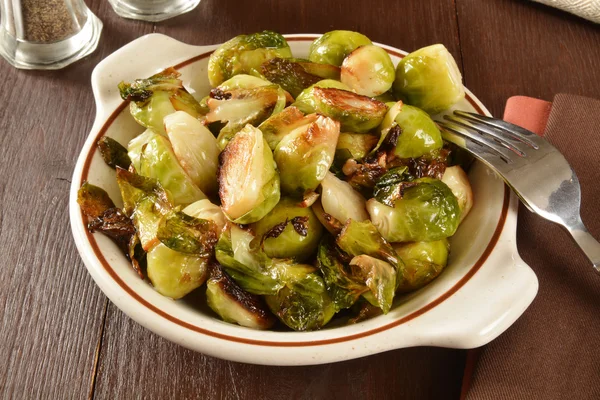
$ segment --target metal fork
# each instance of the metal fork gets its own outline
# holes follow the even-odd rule
[[[591,262],[596,271],[600,274],[600,244],[587,230],[580,217],[581,192],[578,178],[563,155],[547,141],[534,133],[508,122],[464,111],[454,111],[454,115],[444,115],[445,121],[436,121],[443,130],[443,138],[467,150],[498,173],[517,195],[528,209],[546,219],[559,224],[566,228]]]

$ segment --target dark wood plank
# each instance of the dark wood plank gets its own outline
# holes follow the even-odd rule
[[[507,98],[516,95],[526,95],[551,101],[556,93],[568,93],[596,97],[600,96],[600,26],[562,11],[528,1],[504,0],[489,0],[484,2],[473,0],[458,0],[457,5],[460,37],[463,55],[465,84],[485,103],[495,116],[501,116]]]
[[[106,300],[85,269],[75,248],[68,219],[68,196],[70,181],[76,158],[93,122],[95,109],[89,81],[92,69],[103,57],[134,38],[152,30],[152,25],[128,22],[117,18],[104,0],[98,0],[89,4],[105,23],[99,48],[93,55],[63,70],[50,72],[16,70],[0,59],[0,198],[0,253],[3,257],[0,284],[0,360],[0,398],[49,399],[86,398],[90,391]]]
[[[109,303],[96,384],[95,399],[123,398],[135,393],[148,398],[288,398],[292,399],[339,398],[458,398],[464,362],[464,352],[459,350],[419,348],[396,351],[359,360],[323,366],[286,368],[248,365],[224,361],[193,352],[171,343],[137,325]],[[191,44],[210,44],[222,42],[238,34],[268,29],[284,33],[305,33],[324,32],[334,29],[360,30],[373,40],[389,44],[409,51],[436,42],[444,43],[461,63],[454,6],[451,1],[392,2],[386,1],[326,2],[319,0],[288,2],[261,0],[250,2],[203,0],[197,9],[188,14],[157,24],[156,31]]]

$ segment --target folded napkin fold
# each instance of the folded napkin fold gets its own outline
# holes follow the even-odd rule
[[[596,23],[600,23],[600,0],[533,0],[533,1],[563,10],[594,22]]]
[[[521,205],[519,211],[517,238],[519,253],[535,272],[539,280],[539,292],[532,304],[520,319],[501,336],[486,346],[469,354],[463,388],[463,397],[469,400],[492,399],[600,399],[600,278],[587,259],[562,228],[533,214]],[[582,219],[594,237],[600,238],[600,211],[598,207],[600,196],[600,101],[578,96],[559,94],[552,103],[520,96],[508,100],[505,112],[505,120],[527,128],[541,134],[563,153],[577,174],[582,188]]]

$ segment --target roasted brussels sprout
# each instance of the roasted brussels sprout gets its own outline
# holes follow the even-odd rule
[[[178,252],[207,258],[211,257],[214,252],[214,247],[218,238],[218,228],[214,221],[193,217],[181,211],[175,210],[171,210],[162,218],[158,225],[157,234],[157,238],[167,247]]]
[[[333,88],[345,90],[349,91],[351,90],[348,86],[337,80],[329,79],[324,79],[307,88],[300,93],[296,98],[296,101],[292,104],[296,107],[301,111],[306,114],[314,113],[317,108],[316,101],[313,92],[314,88],[318,87],[323,88]]]
[[[285,193],[292,195],[301,195],[306,192],[314,191],[325,177],[332,163],[339,134],[339,122],[322,115],[307,116],[307,119],[314,121],[292,132],[280,140],[274,152],[274,159],[279,169],[281,184],[281,190]]]
[[[261,72],[269,81],[279,85],[288,92],[295,98],[305,89],[323,79],[322,78],[307,72],[301,64],[288,59],[278,58],[274,58],[264,63],[261,67]]]
[[[278,279],[278,271],[272,267],[272,262],[260,248],[254,248],[250,245],[255,240],[255,236],[251,233],[235,225],[230,225],[229,229],[223,232],[215,248],[215,255],[217,260],[231,277],[246,291],[253,294],[262,295],[274,295],[283,287],[283,283]]]
[[[258,74],[261,64],[270,59],[275,57],[288,58],[292,56],[291,51],[284,37],[277,33],[270,31],[264,31],[252,34],[237,36],[223,44],[216,50],[211,55],[208,62],[208,76],[210,84],[214,87],[220,84],[235,75],[247,73],[252,74]]]
[[[213,265],[211,268],[210,276],[207,282],[207,289],[206,296],[209,307],[219,315],[224,321],[259,330],[269,329],[276,322],[276,318],[270,312],[264,301],[261,297],[246,292],[234,282],[235,281],[225,273],[219,265]]]
[[[339,179],[329,171],[321,183],[322,190],[321,197],[321,202],[324,212],[328,214],[343,224],[349,219],[357,221],[363,221],[369,218],[365,208],[365,199],[346,182]]]
[[[173,68],[169,68],[147,79],[139,79],[130,84],[122,81],[118,86],[121,97],[125,100],[130,100],[130,111],[135,120],[143,126],[161,134],[165,133],[163,122],[164,117],[176,111],[184,111],[196,118],[202,116],[204,111],[196,99],[183,87],[183,82],[179,79],[180,73]]]
[[[293,59],[293,61],[302,66],[304,70],[308,73],[319,77],[322,79],[330,79],[339,81],[341,72],[339,67],[334,65],[319,63],[311,62],[307,60],[301,59]]]
[[[388,262],[366,255],[361,255],[353,258],[350,262],[350,267],[353,271],[354,275],[364,281],[369,291],[363,294],[363,297],[373,305],[380,308],[384,314],[388,313],[392,306],[396,288],[396,269],[391,266]]]
[[[427,178],[415,179],[416,185],[406,188],[403,192],[402,198],[396,200],[394,207],[387,206],[371,198],[367,203],[367,208],[372,221],[384,238],[391,242],[422,241],[433,241],[448,237],[454,234],[458,226],[460,217],[460,210],[457,199],[447,185],[437,179]]]
[[[405,292],[418,289],[426,285],[439,275],[446,266],[449,252],[449,243],[445,238],[437,241],[407,243],[401,244],[394,244],[394,248],[399,257],[404,261],[403,279],[397,290],[400,292]]]
[[[102,136],[101,140],[98,140],[97,145],[103,159],[107,165],[114,169],[118,166],[127,170],[131,164],[131,161],[127,153],[127,149],[118,142],[110,137],[106,136]]]
[[[360,46],[373,44],[370,39],[364,35],[357,32],[342,30],[335,30],[326,33],[315,40],[311,45],[309,51],[309,60],[315,63],[332,64],[330,65],[341,66],[344,58],[354,50]]]
[[[169,140],[165,137],[156,133],[149,138],[143,149],[140,159],[140,164],[139,173],[144,176],[157,179],[165,189],[169,191],[172,196],[174,205],[187,205],[199,200],[206,198],[205,194],[196,186],[192,180],[182,167],[174,153]]]
[[[244,74],[240,74],[232,77],[218,86],[218,90],[219,89],[224,92],[230,91],[236,89],[250,89],[257,88],[263,86],[269,86],[273,84],[273,83],[264,79],[255,76]],[[207,103],[210,97],[210,95],[207,99]]]
[[[225,228],[227,221],[220,207],[212,203],[208,199],[204,199],[193,203],[183,209],[184,213],[190,216],[201,219],[209,220],[215,223],[217,228],[217,236],[218,238]]]
[[[460,215],[460,223],[470,211],[473,205],[473,195],[470,183],[466,174],[460,166],[447,167],[441,180],[449,187],[458,200],[458,204],[461,212]]]
[[[359,160],[367,156],[376,145],[378,141],[378,137],[370,134],[364,134],[350,133],[344,132],[346,133],[340,133],[335,151],[343,150],[343,149],[347,150],[351,158]]]
[[[258,221],[271,211],[280,200],[280,181],[272,153],[260,130],[250,125],[246,125],[228,144],[220,155],[220,165],[218,173],[219,194],[223,210],[228,219],[239,224],[246,224]]]
[[[390,207],[394,207],[395,201],[403,197],[404,190],[409,187],[416,185],[417,183],[412,182],[414,178],[409,173],[407,166],[401,166],[399,167],[395,167],[391,169],[378,179],[374,187],[373,196],[377,201]]]
[[[219,150],[216,140],[212,134],[200,121],[181,111],[178,111],[164,118],[165,128],[175,154],[181,166],[196,186],[206,194],[216,194],[217,190],[217,184],[216,177],[218,165]]]
[[[163,295],[175,299],[181,298],[200,286],[206,281],[208,269],[208,259],[194,255],[182,253],[171,249],[161,243],[150,250],[147,255],[147,274],[149,279],[156,290]]]
[[[273,115],[262,123],[258,127],[263,133],[265,139],[272,150],[275,150],[281,139],[296,129],[314,122],[316,115],[310,118],[305,118],[303,113],[296,107],[291,106],[286,108],[281,112]]]
[[[254,224],[252,228],[256,234],[256,238],[261,244],[267,256],[274,258],[293,258],[298,261],[302,261],[314,254],[322,234],[323,228],[310,207],[300,207],[294,199],[283,198],[273,210],[262,219]]]
[[[383,48],[373,45],[365,45],[357,48],[348,55],[343,61],[341,68],[341,81],[357,93],[366,96],[372,97],[381,95],[391,89],[395,76],[395,68],[389,55]]]
[[[317,86],[313,86],[302,93],[294,104],[302,111],[306,113],[310,113],[317,112],[339,121],[341,125],[341,130],[359,133],[365,133],[378,126],[382,121],[387,111],[387,106],[383,103],[366,96],[362,96],[349,91],[335,88],[325,88]]]
[[[414,51],[403,58],[396,67],[396,75],[393,87],[395,95],[407,103],[420,108],[431,114],[435,114],[445,110],[463,98],[465,94],[459,69],[453,57],[442,44],[437,44]]]
[[[276,266],[280,280],[285,283],[283,288],[275,295],[265,297],[267,304],[273,313],[287,326],[297,331],[303,331],[319,329],[327,323],[335,313],[335,307],[328,294],[322,277],[318,275],[315,267],[299,264],[288,264],[280,261]]]
[[[387,262],[395,269],[401,269],[403,265],[402,261],[398,256],[390,244],[381,235],[370,220],[362,221],[348,220],[336,240],[337,245],[346,253],[354,257],[362,255],[367,255]]]

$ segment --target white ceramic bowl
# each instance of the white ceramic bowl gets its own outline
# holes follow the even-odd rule
[[[163,35],[152,34],[137,39],[104,59],[93,71],[92,83],[97,109],[96,120],[79,157],[73,176],[70,197],[70,219],[75,242],[87,269],[103,292],[123,311],[143,326],[176,343],[212,356],[248,363],[279,365],[301,365],[327,363],[355,358],[399,348],[424,345],[457,348],[473,348],[488,343],[504,331],[525,311],[537,292],[538,282],[532,270],[520,259],[516,247],[516,224],[517,200],[495,174],[479,163],[475,163],[470,173],[475,199],[474,207],[453,238],[449,265],[435,281],[421,290],[406,296],[398,297],[390,313],[353,325],[327,328],[313,332],[293,332],[257,331],[223,322],[183,301],[171,300],[154,291],[150,284],[140,279],[117,247],[103,235],[88,233],[76,199],[79,187],[86,180],[105,189],[114,200],[120,199],[114,171],[107,167],[96,150],[96,142],[101,135],[108,135],[124,145],[143,130],[130,115],[126,103],[121,100],[117,88],[119,82],[149,76],[169,66],[174,66],[181,71],[185,86],[199,97],[208,93],[207,64],[208,56],[217,46],[190,46]],[[306,57],[310,43],[317,35],[286,35],[295,57]],[[454,107],[461,109],[490,114],[474,95],[468,91],[466,98]],[[389,52],[395,64],[406,53],[392,47],[380,45]]]

